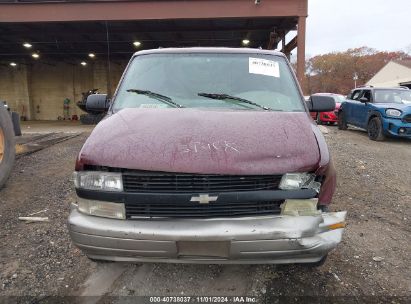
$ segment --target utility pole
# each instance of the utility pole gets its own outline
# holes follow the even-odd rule
[[[354,87],[357,88],[357,83],[358,77],[357,72],[354,72],[353,78],[354,82]]]

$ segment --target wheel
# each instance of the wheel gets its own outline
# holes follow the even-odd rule
[[[13,126],[15,136],[20,136],[22,135],[20,125],[20,117],[18,113],[16,112],[11,112],[11,115]]]
[[[367,129],[369,138],[372,140],[377,141],[383,141],[385,138],[385,134],[384,136],[383,129],[381,119],[378,117],[374,117],[369,121]]]
[[[320,116],[320,113],[317,113],[316,119],[317,125],[321,125],[322,123]]]
[[[342,112],[339,112],[338,117],[338,128],[341,130],[347,130],[348,126],[347,127],[347,123],[346,121],[344,112],[340,111]]]
[[[13,166],[15,158],[15,142],[13,125],[9,114],[1,104],[0,106],[0,188],[3,186],[8,178]]]

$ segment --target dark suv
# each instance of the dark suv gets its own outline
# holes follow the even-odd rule
[[[370,140],[384,140],[386,136],[407,138],[411,138],[411,91],[407,88],[390,88],[362,87],[351,91],[346,101],[341,104],[338,117],[338,124],[340,129],[345,130],[349,124],[367,130]]]

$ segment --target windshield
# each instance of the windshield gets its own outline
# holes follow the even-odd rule
[[[126,108],[163,108],[182,107],[186,108],[211,107],[226,108],[261,111],[265,110],[284,111],[305,111],[298,89],[286,61],[280,56],[252,54],[193,53],[182,53],[180,54],[154,54],[137,56],[132,61],[121,83],[115,98],[113,107],[114,111]]]
[[[409,90],[395,89],[376,89],[374,95],[375,95],[374,99],[376,104],[377,103],[410,103],[411,101],[411,91]]]

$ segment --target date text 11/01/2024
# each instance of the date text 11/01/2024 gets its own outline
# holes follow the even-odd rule
[[[157,297],[150,297],[150,303],[256,303],[257,301],[255,297],[243,296],[233,296],[229,297],[225,296],[197,296],[193,297],[187,296],[159,296]]]

